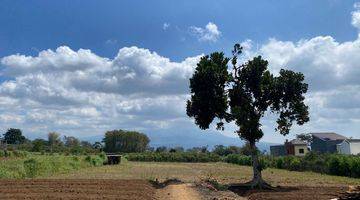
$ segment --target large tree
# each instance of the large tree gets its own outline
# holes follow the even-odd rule
[[[224,130],[224,122],[231,123],[233,120],[238,127],[236,131],[240,138],[247,141],[250,144],[253,169],[253,179],[249,184],[253,187],[265,187],[269,185],[262,179],[262,168],[259,161],[256,144],[263,136],[260,120],[264,115],[267,110],[278,115],[276,131],[283,135],[287,135],[294,121],[300,126],[309,120],[308,106],[304,103],[304,95],[307,91],[308,86],[304,81],[304,75],[290,70],[281,69],[277,77],[268,70],[268,62],[260,56],[255,57],[243,64],[238,64],[238,57],[242,52],[242,47],[236,43],[232,52],[232,58],[225,57],[223,52],[215,52],[210,55],[203,56],[200,60],[190,81],[191,98],[187,103],[187,115],[194,118],[197,125],[202,129],[208,129],[211,123],[216,120],[218,129]]]
[[[3,135],[4,137],[4,142],[7,144],[21,144],[25,142],[26,140],[26,138],[22,135],[22,131],[19,129],[11,128],[7,130],[7,132]]]
[[[148,147],[150,141],[148,137],[145,134],[134,131],[118,130],[115,130],[111,131],[107,131],[103,140],[105,146],[104,148],[105,152],[109,152],[113,153],[118,152],[125,153],[140,152],[144,152]]]

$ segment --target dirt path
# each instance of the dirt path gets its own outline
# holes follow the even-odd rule
[[[157,190],[156,195],[159,200],[199,200],[203,199],[201,196],[191,184],[187,184],[183,183],[185,184],[177,184],[169,185],[164,188],[160,189]]]

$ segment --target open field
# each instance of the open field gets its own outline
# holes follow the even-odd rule
[[[205,179],[211,178],[217,180],[222,184],[246,182],[251,178],[252,172],[250,167],[236,165],[224,163],[165,163],[143,162],[126,162],[119,165],[113,166],[107,166],[85,169],[68,174],[52,176],[48,179],[89,179],[89,181],[93,181],[97,179],[102,181],[107,179],[112,180],[116,179],[125,180],[150,180],[158,179],[161,181],[172,178],[177,178],[192,186],[185,185],[175,186],[169,186],[164,189],[157,190],[155,198],[162,199],[176,199],[176,193],[188,191],[185,194],[195,196],[193,191],[194,185],[198,185]],[[337,197],[341,193],[345,191],[349,185],[360,185],[360,179],[356,179],[343,177],[324,175],[310,172],[293,172],[284,170],[272,169],[268,169],[264,171],[264,178],[275,186],[281,186],[282,188],[274,192],[265,191],[259,192],[250,192],[244,193],[241,191],[234,191],[245,197],[238,196],[228,191],[226,192],[219,191],[215,192],[203,187],[197,187],[196,189],[201,199],[284,199],[288,200],[299,199],[329,199]]]
[[[34,200],[43,199],[118,199],[122,200],[137,199],[149,200],[154,199],[155,194],[155,190],[149,182],[144,180],[134,180],[130,181],[126,180],[84,180],[49,180],[36,179],[14,180],[0,180],[0,199],[30,199]]]
[[[213,178],[224,184],[244,182],[248,181],[252,175],[252,171],[251,167],[237,165],[224,163],[174,163],[152,162],[125,162],[119,165],[90,168],[62,175],[55,175],[48,178],[81,179],[147,179],[151,180],[156,179],[163,180],[173,178],[177,178],[185,182],[197,182],[209,178]],[[266,169],[264,172],[264,179],[271,183],[272,185],[291,186],[320,186],[337,186],[360,185],[360,179],[326,175],[310,172],[298,172],[276,169]]]
[[[321,199],[328,200],[339,196],[339,194],[345,191],[349,185],[360,185],[360,179],[325,175],[309,172],[294,172],[276,169],[268,169],[264,171],[264,178],[275,186],[282,186],[274,191],[240,191],[236,190],[228,191],[221,191],[211,190],[204,180],[213,179],[217,180],[220,184],[241,183],[248,181],[251,177],[252,171],[250,167],[224,163],[177,163],[143,162],[128,162],[126,161],[118,165],[104,166],[98,167],[86,168],[64,174],[58,174],[50,176],[43,176],[33,179],[4,179],[0,180],[0,199],[145,199],[156,199],[161,200],[174,199],[205,200],[224,199],[240,200],[249,199],[277,199],[281,200],[308,199]],[[150,184],[149,180],[157,180],[161,182],[168,179],[180,179],[182,183],[173,184],[162,187],[155,187]]]

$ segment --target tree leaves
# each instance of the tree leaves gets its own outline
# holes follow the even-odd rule
[[[196,68],[195,72],[193,76],[190,80],[191,98],[187,103],[187,116],[195,118],[195,123],[202,129],[207,129],[215,117],[222,119],[226,119],[226,111],[228,107],[227,97],[225,87],[229,80],[230,76],[227,71],[227,63],[229,62],[229,58],[224,57],[224,54],[216,52],[208,56],[202,57]],[[218,127],[221,128],[221,122]]]
[[[268,62],[260,56],[255,57],[242,65],[236,67],[237,61],[237,57],[242,51],[242,47],[237,44],[234,47],[232,59],[224,57],[224,53],[215,52],[209,56],[202,57],[196,68],[194,75],[190,80],[191,98],[187,103],[187,115],[194,118],[197,125],[202,129],[207,129],[216,117],[220,122],[217,123],[217,128],[223,131],[224,127],[223,118],[227,122],[233,121],[240,128],[236,131],[241,138],[253,143],[259,140],[263,135],[261,128],[260,120],[266,111],[270,110],[278,115],[276,130],[284,135],[288,134],[291,127],[295,120],[300,126],[309,120],[308,106],[304,103],[304,95],[307,91],[308,86],[304,81],[304,74],[282,69],[276,78],[268,69]],[[233,72],[229,74],[227,65],[230,60],[233,67]]]

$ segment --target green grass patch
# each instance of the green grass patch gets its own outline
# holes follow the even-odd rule
[[[101,166],[105,160],[107,158],[102,155],[80,156],[49,155],[30,155],[26,157],[20,157],[9,159],[4,159],[0,161],[0,178],[28,178],[45,177],[50,176],[56,174],[67,173],[76,170],[96,166]]]

